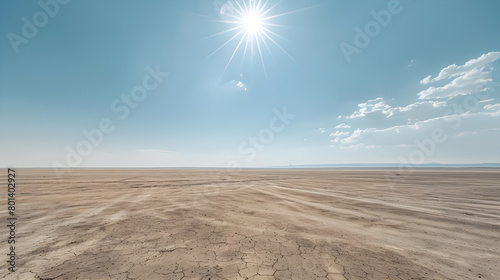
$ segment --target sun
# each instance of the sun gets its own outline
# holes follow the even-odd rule
[[[231,26],[231,27],[210,37],[233,32],[233,35],[226,41],[209,55],[210,56],[232,42],[238,42],[227,63],[222,74],[223,75],[239,50],[243,51],[243,59],[248,53],[253,57],[257,52],[265,74],[267,77],[266,69],[263,57],[263,50],[264,48],[271,53],[271,47],[276,47],[287,55],[291,57],[277,42],[277,38],[285,39],[270,29],[284,26],[271,22],[281,16],[293,13],[298,11],[287,12],[279,14],[273,14],[274,9],[278,3],[271,6],[269,4],[269,0],[229,0],[221,9],[220,14],[226,17],[222,22]]]
[[[250,15],[246,15],[244,19],[245,28],[248,33],[253,34],[262,30],[262,17],[257,14],[248,14]]]

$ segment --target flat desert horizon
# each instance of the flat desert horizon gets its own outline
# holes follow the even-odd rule
[[[16,169],[16,274],[10,274],[3,260],[0,279],[310,279],[498,279],[500,270],[500,168],[479,169],[417,169],[410,173],[400,173],[395,169],[267,169],[231,171],[210,169],[204,170],[180,169],[75,169],[57,178],[52,169]],[[4,239],[10,233],[5,225],[0,231]],[[7,218],[7,207],[2,207],[2,215]],[[1,177],[5,180],[7,171],[3,169]],[[3,246],[5,260],[7,247]]]
[[[381,0],[362,1],[318,0],[111,0],[105,1],[29,0],[0,2],[0,113],[2,128],[0,151],[1,213],[0,280],[449,280],[500,280],[500,39],[500,1],[449,0],[445,1]]]

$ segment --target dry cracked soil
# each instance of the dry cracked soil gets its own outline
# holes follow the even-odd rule
[[[158,169],[72,169],[59,178],[52,169],[18,169],[16,185],[17,212],[16,243],[16,272],[8,272],[6,262],[8,227],[1,227],[3,259],[0,270],[0,279],[212,279],[325,279],[500,279],[500,169],[424,169],[401,174],[396,170],[368,170],[314,169],[304,170],[271,169],[234,171],[216,170]],[[2,216],[7,217],[6,204],[2,209]],[[0,180],[7,182],[5,169]]]

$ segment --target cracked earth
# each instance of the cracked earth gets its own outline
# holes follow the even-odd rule
[[[437,171],[421,170],[401,177],[396,171],[372,170],[250,170],[229,173],[223,170],[74,170],[59,178],[51,170],[18,169],[16,191],[18,203],[17,240],[17,271],[9,274],[5,261],[1,262],[0,279],[244,279],[457,279],[496,279],[500,273],[500,170]],[[3,226],[0,233],[4,238],[9,234]],[[387,176],[397,180],[388,185]],[[0,248],[7,253],[6,242]],[[7,181],[3,171],[0,180]]]

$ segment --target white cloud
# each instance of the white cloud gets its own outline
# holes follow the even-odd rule
[[[341,138],[340,137],[336,137],[336,138],[329,141],[332,143],[336,143],[340,142]]]
[[[419,82],[422,84],[426,84],[430,83],[432,79],[432,75],[430,75],[426,77]]]
[[[493,99],[487,99],[485,100],[481,100],[480,103],[485,103],[490,102],[495,100]]]
[[[359,109],[346,118],[351,119],[355,119],[360,118],[367,119],[396,118],[400,118],[405,121],[409,120],[413,120],[415,121],[437,116],[442,111],[435,108],[443,108],[447,106],[447,101],[423,101],[417,102],[404,106],[393,107],[387,103],[384,99],[379,97],[379,98],[362,103],[358,105]],[[340,126],[346,124],[341,124],[335,128],[341,128]]]
[[[328,136],[335,137],[341,137],[346,136],[350,134],[350,132],[346,131],[337,131],[334,133],[332,133]]]
[[[499,128],[500,120],[500,111],[494,112],[487,112],[467,113],[444,116],[417,122],[407,125],[400,125],[384,129],[369,128],[365,129],[356,129],[350,136],[340,140],[340,143],[352,145],[361,144],[367,146],[389,146],[412,145],[416,139],[420,139],[431,136],[434,129],[439,128],[446,132],[448,137],[459,134],[464,131],[481,131],[494,130]]]
[[[436,87],[432,86],[418,93],[419,99],[432,99],[451,98],[456,96],[472,94],[479,91],[486,90],[486,85],[492,81],[489,70],[492,69],[490,65],[498,59],[500,59],[500,52],[492,52],[482,55],[478,58],[470,60],[463,65],[459,66],[455,64],[450,65],[441,70],[437,77],[433,78],[431,74],[419,82],[424,85],[446,79],[454,79],[444,86]]]
[[[344,123],[342,123],[336,126],[335,127],[335,128],[340,129],[347,129],[351,127],[351,126]]]
[[[492,69],[490,63],[500,58],[500,52],[493,52],[471,60],[461,66],[451,65],[443,69],[437,77],[428,76],[421,81],[422,85],[446,79],[450,79],[448,84],[438,87],[431,87],[418,93],[418,99],[422,99],[404,106],[391,106],[384,98],[380,97],[359,104],[358,109],[344,119],[352,120],[349,125],[342,123],[335,128],[357,127],[351,134],[339,130],[329,136],[336,137],[329,142],[340,148],[352,148],[413,147],[416,141],[431,137],[436,129],[441,129],[447,138],[454,138],[453,144],[445,145],[443,149],[447,151],[464,149],[468,150],[488,151],[497,140],[490,136],[500,137],[500,104],[494,96],[490,95],[495,89],[500,89],[500,83],[494,83],[491,74]],[[477,145],[474,149],[469,145]],[[486,134],[490,138],[483,138]]]
[[[480,133],[476,131],[467,131],[459,133],[456,135],[459,137],[470,136],[479,135]]]
[[[371,145],[355,144],[357,145],[342,146],[339,148],[344,149],[358,149],[362,148],[371,149],[377,148],[380,146]]]
[[[418,93],[419,99],[444,98],[449,98],[461,95],[468,95],[484,89],[486,84],[487,84],[493,80],[490,77],[490,72],[482,68],[478,69],[473,69],[468,72],[456,78],[446,85],[441,87],[431,87]]]
[[[484,106],[484,109],[492,111],[500,111],[500,103],[496,103],[498,104],[489,104]]]
[[[406,119],[411,119],[420,120],[424,118],[428,118],[433,115],[437,108],[441,108],[447,105],[447,101],[424,101],[420,102],[416,102],[403,107],[395,107],[384,110],[388,117],[402,117]]]
[[[479,58],[470,60],[463,65],[462,66],[458,66],[455,64],[450,65],[445,68],[441,70],[438,76],[432,79],[432,75],[425,78],[421,81],[422,84],[426,84],[434,82],[445,79],[448,79],[456,76],[463,75],[475,69],[480,69],[493,62],[500,58],[500,52],[492,52],[485,54],[481,55]]]
[[[352,119],[366,117],[373,117],[371,118],[383,117],[387,115],[386,110],[391,108],[391,106],[387,105],[385,100],[381,97],[378,97],[378,98],[370,100],[366,101],[368,102],[358,104],[359,109],[349,116],[345,117],[348,119]]]
[[[320,134],[324,134],[325,132],[325,128],[318,128],[318,133]]]

